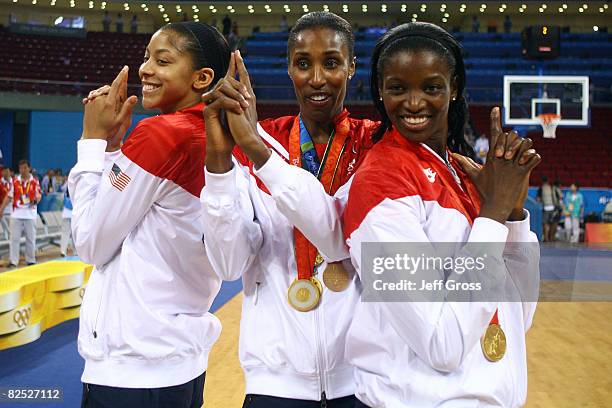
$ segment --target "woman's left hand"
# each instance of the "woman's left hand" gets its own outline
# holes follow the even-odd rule
[[[529,162],[533,157],[537,155],[536,150],[532,148],[533,142],[530,138],[521,139],[516,136],[511,145],[495,152],[496,157],[504,157],[507,159],[513,159],[518,160],[518,165],[523,165]],[[508,219],[510,221],[515,221],[524,219],[524,214],[523,210],[525,201],[528,194],[529,180],[530,172],[523,181],[521,192],[517,198],[514,208]],[[453,158],[459,163],[462,168],[468,175],[472,179],[480,172],[483,166],[473,161],[471,158],[453,153]]]

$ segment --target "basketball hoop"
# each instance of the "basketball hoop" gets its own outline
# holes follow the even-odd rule
[[[561,116],[556,114],[541,114],[537,116],[537,118],[541,125],[543,129],[543,138],[555,138],[556,136],[555,132],[558,125],[561,119]]]

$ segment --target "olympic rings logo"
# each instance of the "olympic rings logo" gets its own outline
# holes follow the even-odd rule
[[[31,308],[29,305],[28,307],[15,311],[15,312],[13,316],[13,320],[17,325],[20,329],[28,325],[31,315]]]

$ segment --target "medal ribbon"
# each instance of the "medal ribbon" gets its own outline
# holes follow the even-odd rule
[[[334,118],[335,129],[330,138],[323,157],[320,161],[311,137],[299,116],[295,118],[289,137],[289,148],[290,164],[304,168],[318,178],[323,185],[325,190],[330,194],[334,194],[340,186],[341,177],[336,177],[337,170],[348,140],[350,125],[348,118],[348,111],[344,110],[341,114]],[[294,228],[295,249],[298,274],[298,279],[310,279],[313,274],[315,261],[318,250],[298,229]]]
[[[28,180],[24,188],[24,185],[23,180],[20,180],[18,184],[20,188],[19,201],[20,199],[21,204],[24,204],[23,195],[26,194],[30,200],[31,201],[33,201],[31,197],[29,197],[33,194],[30,194],[30,180]]]

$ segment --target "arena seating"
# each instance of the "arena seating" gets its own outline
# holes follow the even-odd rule
[[[13,34],[0,28],[0,42],[5,45],[0,51],[0,91],[38,92],[43,93],[84,94],[100,84],[109,83],[124,64],[130,66],[129,82],[136,87],[139,81],[137,73],[150,35],[89,32],[86,39],[60,38]],[[489,106],[502,101],[503,74],[528,75],[588,75],[594,87],[605,90],[599,93],[598,102],[612,102],[611,90],[612,84],[612,35],[606,33],[562,34],[562,57],[552,61],[527,61],[520,57],[520,34],[478,33],[455,33],[466,51],[467,91],[472,113],[478,129],[485,132],[488,128]],[[539,184],[541,175],[545,174],[552,179],[559,178],[564,186],[575,180],[583,186],[612,187],[612,165],[608,155],[612,148],[608,134],[612,121],[605,109],[593,109],[592,126],[588,132],[578,128],[558,128],[556,140],[543,140],[540,132],[533,133],[536,146],[543,156],[555,160],[547,160],[532,174],[531,185]],[[246,43],[246,61],[259,101],[293,100],[294,96],[286,65],[286,51],[287,33],[254,33]],[[363,99],[368,99],[369,72],[369,56],[379,33],[357,33],[356,52],[358,59],[357,71],[347,98],[355,99],[355,85],[360,78],[367,88]],[[368,115],[373,114],[368,106],[354,105]]]
[[[5,45],[0,52],[3,63],[0,67],[0,89],[27,92],[84,94],[97,84],[108,83],[125,64],[130,66],[130,84],[139,84],[137,73],[149,35],[145,34],[125,34],[89,32],[86,39],[45,37],[41,36],[12,34],[3,28],[0,32],[0,41]],[[588,75],[596,88],[609,89],[612,84],[612,35],[605,33],[579,34],[562,34],[562,58],[545,62],[526,61],[521,58],[520,35],[516,33],[507,34],[489,33],[455,33],[465,49],[468,75],[468,95],[471,101],[484,102],[499,101],[502,97],[502,79],[504,74],[529,75],[545,74],[552,75]],[[292,99],[291,83],[286,73],[286,33],[255,33],[246,43],[246,60],[260,100],[271,99]],[[361,78],[368,87],[369,58],[379,33],[357,33],[356,54],[358,58],[358,69],[352,84]],[[9,78],[19,80],[23,79],[32,80],[27,82],[9,80]],[[610,99],[609,93],[603,93],[601,97]],[[349,92],[350,99],[354,93]]]

